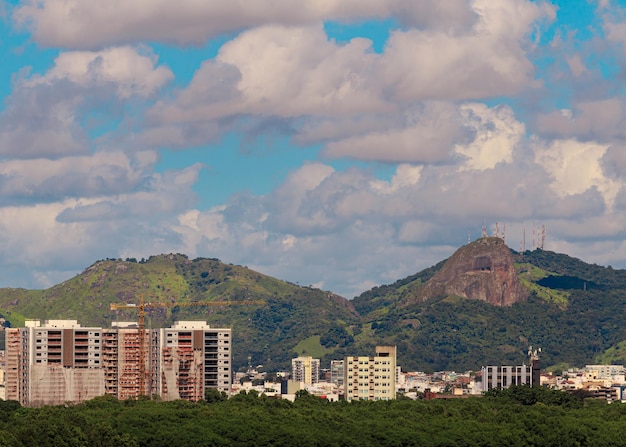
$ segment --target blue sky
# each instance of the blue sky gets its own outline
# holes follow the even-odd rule
[[[332,291],[350,298],[378,284],[389,283],[434,264],[480,233],[483,222],[517,250],[525,230],[527,250],[534,248],[532,233],[547,227],[545,248],[617,268],[626,267],[626,131],[625,78],[626,1],[418,0],[295,2],[288,0],[257,0],[246,2],[138,0],[127,1],[29,0],[2,3],[0,93],[3,98],[0,113],[0,287],[46,288],[71,277],[100,258],[135,257],[174,252],[244,265],[279,278]]]

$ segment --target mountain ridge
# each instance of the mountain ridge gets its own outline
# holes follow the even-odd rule
[[[350,300],[328,291],[300,286],[212,258],[191,259],[181,254],[157,255],[141,261],[113,259],[97,261],[75,277],[45,290],[0,289],[0,314],[17,327],[26,318],[79,320],[79,324],[107,326],[114,320],[136,320],[136,311],[110,311],[109,307],[112,302],[138,302],[142,294],[147,301],[189,302],[212,300],[265,300],[263,306],[191,307],[174,306],[149,312],[147,324],[155,327],[170,324],[177,319],[202,319],[214,326],[232,326],[235,346],[234,367],[245,370],[249,359],[255,365],[261,364],[270,370],[287,369],[292,358],[298,355],[312,355],[324,361],[372,351],[375,345],[392,344],[398,346],[399,365],[411,370],[475,370],[486,364],[519,364],[524,361],[528,345],[541,346],[543,365],[581,365],[601,359],[625,362],[626,325],[620,317],[626,292],[626,271],[589,264],[567,255],[539,250],[518,253],[509,249],[517,277],[528,291],[528,299],[505,306],[494,306],[484,301],[467,299],[446,293],[420,300],[413,299],[452,257],[388,285],[378,286]]]

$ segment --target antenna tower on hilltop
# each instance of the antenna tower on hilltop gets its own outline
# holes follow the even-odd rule
[[[485,221],[483,221],[482,228],[482,238],[488,237],[487,236],[487,231]]]
[[[540,247],[538,247],[542,250],[544,250],[546,235],[547,232],[545,224],[544,226],[543,224],[541,228],[540,243]]]

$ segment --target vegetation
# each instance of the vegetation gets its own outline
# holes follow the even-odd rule
[[[475,370],[486,364],[519,364],[524,361],[529,345],[542,347],[542,366],[566,363],[576,367],[603,360],[626,364],[626,323],[623,318],[623,298],[626,294],[626,272],[588,264],[565,255],[539,250],[514,255],[519,277],[532,293],[527,302],[507,307],[495,307],[482,302],[450,297],[419,303],[406,299],[408,288],[415,292],[419,287],[418,282],[425,281],[436,272],[436,267],[390,285],[373,289],[354,299],[355,307],[362,312],[364,332],[357,339],[360,344],[394,344],[398,346],[399,362],[406,370]],[[380,312],[379,303],[385,303],[385,312]]]
[[[236,368],[246,368],[249,354],[254,365],[263,364],[269,371],[284,368],[297,353],[294,349],[299,342],[314,336],[318,339],[338,327],[343,328],[358,325],[358,315],[348,301],[331,293],[308,287],[302,287],[261,274],[247,268],[223,263],[217,259],[201,258],[191,260],[179,253],[151,257],[140,262],[133,260],[110,259],[98,261],[77,276],[52,288],[40,291],[30,291],[22,289],[0,289],[0,312],[13,326],[23,325],[25,318],[48,319],[74,319],[84,326],[109,326],[113,320],[132,321],[137,319],[137,311],[132,309],[110,311],[110,303],[138,303],[143,295],[145,300],[171,303],[185,303],[229,300],[240,304],[229,306],[175,306],[150,311],[145,324],[154,327],[169,325],[178,320],[193,319],[204,320],[215,327],[233,327],[234,354],[233,363]],[[325,339],[324,352],[333,353],[333,342]],[[265,300],[265,305],[244,305],[247,300]]]
[[[118,401],[109,397],[101,397],[76,406],[21,408],[15,401],[0,401],[0,446],[20,447],[33,445],[123,447],[194,446],[308,446],[331,445],[356,446],[599,446],[624,446],[623,426],[626,421],[626,406],[617,403],[592,405],[589,401],[557,391],[517,387],[490,394],[484,398],[419,401],[405,399],[383,402],[330,403],[302,392],[294,403],[252,393],[237,395],[227,400],[212,394],[207,402],[195,403],[183,401],[161,402],[152,400]]]
[[[134,320],[137,316],[135,310],[111,311],[109,307],[112,302],[138,302],[142,295],[149,301],[192,303],[216,300],[236,301],[265,300],[265,305],[201,306],[175,306],[150,312],[146,324],[158,327],[183,319],[206,320],[210,325],[233,327],[234,347],[233,363],[236,369],[246,369],[249,355],[254,365],[262,364],[267,372],[289,368],[291,358],[304,354],[320,357],[323,363],[349,355],[373,353],[375,345],[390,344],[398,346],[398,363],[406,370],[476,370],[487,364],[519,364],[524,361],[529,345],[542,348],[541,362],[544,367],[567,364],[573,366],[599,362],[626,363],[626,321],[622,318],[624,297],[626,293],[626,271],[587,264],[580,260],[548,251],[535,250],[514,254],[518,276],[532,293],[527,301],[508,307],[498,307],[453,296],[418,302],[413,299],[427,281],[441,268],[445,261],[394,283],[374,288],[350,301],[326,291],[299,286],[264,275],[241,266],[226,264],[217,259],[201,258],[191,260],[182,255],[160,255],[139,261],[112,259],[98,261],[76,277],[47,290],[0,289],[0,314],[13,326],[22,325],[25,318],[75,319],[84,325],[108,326],[113,320]]]

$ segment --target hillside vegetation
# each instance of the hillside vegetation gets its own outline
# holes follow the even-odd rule
[[[358,314],[347,300],[332,293],[306,287],[300,287],[253,271],[247,268],[223,263],[216,259],[201,258],[192,260],[182,255],[162,255],[152,257],[144,262],[113,260],[98,261],[74,278],[44,291],[32,291],[16,289],[0,289],[0,313],[14,325],[23,324],[23,318],[50,319],[76,319],[82,325],[109,326],[112,321],[137,321],[137,311],[133,309],[110,311],[110,303],[138,303],[143,295],[145,302],[187,303],[228,300],[234,303],[230,306],[176,306],[149,311],[146,321],[146,326],[159,327],[172,324],[175,320],[204,319],[214,327],[233,327],[234,363],[237,368],[247,365],[247,356],[256,364],[262,364],[271,369],[286,366],[294,355],[294,348],[301,340],[316,336],[324,340],[323,352],[330,355],[346,343],[340,336],[348,337],[346,330],[359,324]],[[250,300],[264,300],[264,305],[245,305]],[[340,334],[331,340],[326,336],[333,333]]]
[[[327,367],[329,359],[340,359],[347,355],[370,355],[376,345],[391,344],[398,346],[398,363],[406,370],[476,370],[486,364],[522,364],[530,345],[542,348],[542,366],[563,365],[582,366],[589,363],[626,363],[626,323],[622,317],[626,293],[626,271],[587,264],[580,260],[548,251],[537,250],[521,254],[513,252],[518,279],[531,291],[528,300],[499,308],[481,301],[451,296],[433,297],[422,302],[413,299],[446,261],[388,285],[376,287],[349,301],[331,292],[299,286],[264,275],[244,267],[204,258],[192,260],[182,255],[159,255],[142,262],[115,260],[98,261],[74,278],[46,290],[0,289],[0,312],[13,326],[22,325],[25,318],[52,319],[76,319],[83,325],[109,326],[113,320],[136,321],[136,310],[110,311],[111,302],[138,303],[140,299],[170,303],[173,307],[150,311],[146,324],[157,328],[184,319],[206,320],[213,326],[233,327],[234,341],[234,366],[239,369],[247,367],[249,355],[254,366],[261,364],[268,370],[289,369],[290,359],[298,355],[312,355],[322,359],[322,367]],[[228,300],[237,303],[231,306],[177,306],[173,304],[212,301]],[[264,305],[245,305],[249,300],[265,300]]]
[[[397,345],[401,364],[409,369],[428,370],[475,370],[486,364],[519,364],[525,361],[529,345],[542,348],[542,365],[566,364],[580,366],[598,361],[626,363],[626,353],[621,342],[626,340],[626,323],[622,317],[626,288],[626,271],[587,264],[580,260],[548,251],[536,250],[522,254],[514,253],[519,279],[532,291],[528,300],[508,307],[496,307],[480,301],[463,299],[453,296],[433,298],[422,303],[416,303],[408,297],[435,273],[437,267],[429,269],[388,286],[375,288],[354,299],[353,304],[362,315],[363,327],[368,328],[366,340]]]

